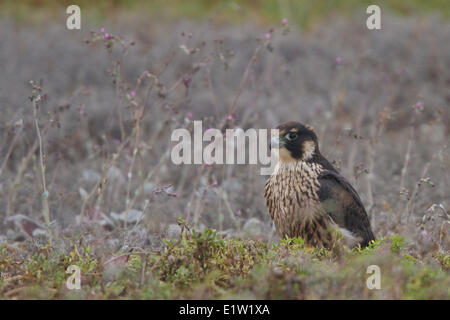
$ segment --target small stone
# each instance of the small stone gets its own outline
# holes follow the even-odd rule
[[[112,166],[114,167],[109,168],[109,169],[107,173],[108,178],[113,181],[118,182],[124,182],[125,180],[122,174],[121,170],[116,167]]]
[[[25,235],[21,232],[17,232],[13,230],[9,229],[8,229],[6,233],[6,236],[8,240],[13,241],[25,241],[26,239]]]
[[[219,232],[217,233],[224,239],[232,239],[238,236],[235,230],[231,229],[227,229]]]
[[[122,221],[127,221],[127,223],[135,223],[139,221],[143,213],[142,212],[142,211],[132,209],[127,212],[128,211],[124,211],[121,215],[121,216]]]
[[[41,229],[45,230],[45,228],[41,223],[36,220],[26,216],[22,214],[16,214],[6,219],[6,226],[10,228],[14,228],[16,231],[20,231],[25,237],[27,236],[31,237],[33,236],[33,232],[37,229]]]
[[[262,234],[263,230],[263,224],[259,219],[255,218],[249,218],[245,223],[243,227],[243,231],[248,234],[252,236],[257,236]]]
[[[84,169],[82,173],[82,179],[87,182],[91,183],[95,183],[99,180],[101,176],[100,175],[97,171],[90,169]]]
[[[155,186],[153,183],[149,182],[148,182],[144,184],[144,194],[147,195],[151,195],[155,188]]]

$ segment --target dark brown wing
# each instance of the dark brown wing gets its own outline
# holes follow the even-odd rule
[[[319,175],[320,188],[318,193],[321,204],[325,211],[333,220],[337,225],[346,229],[358,237],[362,238],[361,246],[366,246],[370,241],[375,239],[370,224],[367,214],[359,196],[353,187],[341,176],[335,172],[326,170]]]

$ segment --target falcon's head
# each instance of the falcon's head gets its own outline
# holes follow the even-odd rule
[[[298,161],[307,161],[312,159],[319,152],[318,147],[317,137],[313,130],[313,128],[308,125],[304,125],[297,122],[289,122],[278,125],[276,129],[279,129],[279,136],[273,136],[271,140],[271,148],[278,149],[279,153],[279,158],[281,162]]]

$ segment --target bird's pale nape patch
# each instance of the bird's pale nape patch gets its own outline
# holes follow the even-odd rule
[[[303,161],[307,161],[311,159],[313,156],[315,152],[315,142],[313,141],[304,141],[303,144],[303,155],[302,159]]]

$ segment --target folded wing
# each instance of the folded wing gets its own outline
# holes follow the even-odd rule
[[[318,193],[320,202],[325,211],[339,227],[343,228],[350,232],[356,237],[361,239],[360,246],[366,246],[370,241],[375,239],[370,224],[367,214],[359,196],[353,187],[341,176],[337,173],[326,169],[319,177],[320,188]]]

